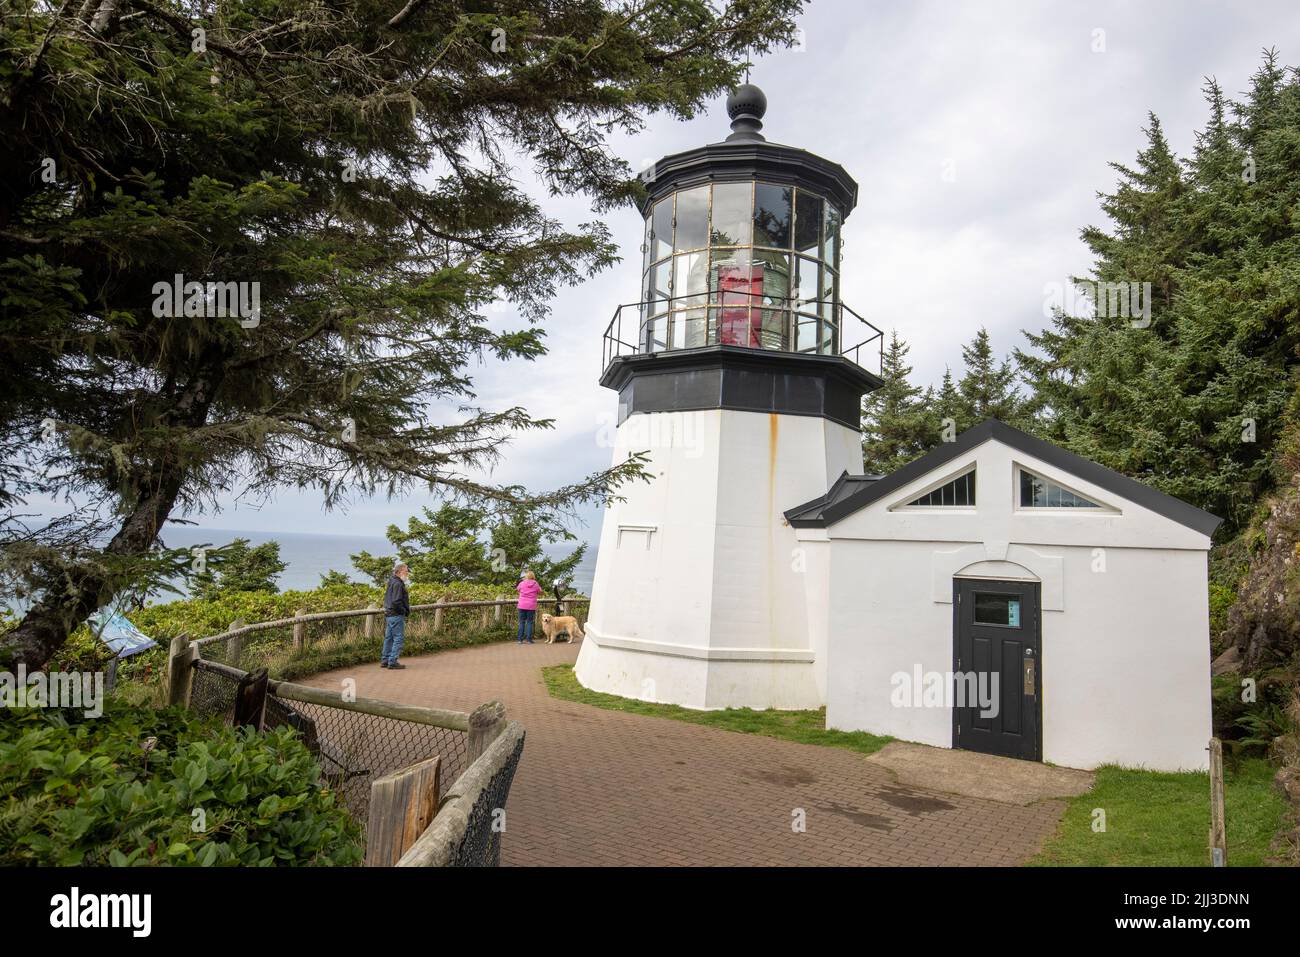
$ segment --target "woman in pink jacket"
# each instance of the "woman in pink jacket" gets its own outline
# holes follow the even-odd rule
[[[538,597],[541,591],[541,585],[536,581],[532,570],[525,570],[523,578],[518,584],[517,589],[519,595],[518,606],[518,618],[519,622],[517,638],[518,643],[533,643],[533,630],[536,612]]]

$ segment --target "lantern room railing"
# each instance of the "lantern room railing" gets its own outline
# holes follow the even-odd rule
[[[699,293],[619,305],[603,336],[602,371],[615,359],[625,356],[684,351],[718,345],[797,354],[843,356],[871,373],[882,373],[884,333],[845,304],[830,300],[775,299],[769,295],[727,291],[713,301]]]

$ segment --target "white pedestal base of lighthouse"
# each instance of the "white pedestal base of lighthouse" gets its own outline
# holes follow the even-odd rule
[[[823,494],[843,471],[862,471],[861,439],[856,431],[822,417],[716,409],[632,414],[616,431],[614,461],[622,461],[632,452],[649,450],[651,482],[624,487],[626,499],[605,511],[586,635],[575,667],[579,682],[591,690],[705,710],[732,707],[804,709],[820,707],[825,701],[825,648],[814,647],[824,630],[809,625],[824,609],[809,608],[809,575],[824,575],[822,554],[811,555],[784,521],[782,511]]]

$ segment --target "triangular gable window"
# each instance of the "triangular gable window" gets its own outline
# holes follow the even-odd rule
[[[976,502],[976,493],[975,470],[972,470],[908,503],[907,506],[974,506]]]
[[[1022,469],[1019,473],[1020,479],[1020,506],[1025,508],[1032,507],[1066,507],[1097,508],[1101,507],[1098,503],[1088,500],[1053,482]]]

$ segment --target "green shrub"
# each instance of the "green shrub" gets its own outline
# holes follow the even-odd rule
[[[1209,585],[1209,605],[1210,631],[1212,641],[1226,629],[1228,612],[1237,599],[1237,589],[1233,586],[1212,581]],[[1223,650],[1216,646],[1214,650],[1217,654]]]
[[[354,865],[362,859],[361,829],[320,783],[320,769],[311,753],[287,728],[265,733],[232,729],[178,709],[156,710],[111,699],[98,719],[87,719],[78,711],[51,709],[6,709],[0,716],[0,866],[31,865],[93,866],[98,865]]]
[[[1243,701],[1242,676],[1235,674],[1219,675],[1212,680],[1212,701],[1214,732],[1223,742],[1227,759],[1232,764],[1249,757],[1269,757],[1274,739],[1296,730],[1287,710],[1297,683],[1295,675],[1287,668],[1262,672],[1256,681],[1254,701]]]

